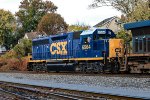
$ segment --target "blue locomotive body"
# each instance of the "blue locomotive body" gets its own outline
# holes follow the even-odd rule
[[[32,58],[29,62],[29,66],[28,69],[33,70],[40,70],[59,71],[75,71],[73,70],[78,69],[81,71],[88,71],[86,70],[92,71],[90,70],[98,71],[102,70],[104,67],[109,68],[105,66],[110,66],[113,64],[109,63],[115,60],[111,58],[113,58],[118,57],[122,52],[123,51],[121,46],[120,45],[116,45],[115,43],[119,44],[121,43],[121,39],[112,39],[116,37],[112,30],[108,29],[92,29],[88,30],[75,32],[63,33],[55,35],[49,36],[33,39],[32,44]],[[119,49],[120,53],[119,55],[115,52],[117,52],[115,48]],[[45,67],[40,67],[43,66]]]
[[[49,59],[56,60],[70,59],[77,58],[91,58],[104,57],[103,52],[107,52],[106,53],[107,58],[109,55],[109,38],[114,38],[115,36],[115,35],[111,30],[107,29],[91,29],[93,30],[82,31],[76,32],[64,33],[47,37],[33,39],[32,53],[32,59],[35,60],[45,60]]]

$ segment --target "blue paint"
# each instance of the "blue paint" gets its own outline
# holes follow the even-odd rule
[[[33,60],[40,60],[55,59],[53,60],[62,59],[79,58],[90,58],[103,57],[103,52],[107,52],[106,53],[107,58],[109,55],[109,39],[117,36],[109,29],[91,29],[93,30],[80,31],[79,37],[75,39],[75,35],[78,33],[72,32],[59,34],[46,37],[45,37],[34,39],[33,40],[32,52]],[[67,42],[67,45],[65,46],[65,50],[67,50],[67,54],[64,55],[64,54],[58,52],[63,52],[63,46],[62,42]],[[50,50],[51,48],[51,52]],[[52,46],[53,45],[55,46]]]
[[[136,28],[145,27],[150,26],[150,20],[145,20],[143,21],[135,22],[124,24],[124,29],[128,30]]]

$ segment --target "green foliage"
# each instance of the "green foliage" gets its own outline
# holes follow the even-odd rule
[[[124,30],[122,30],[117,33],[117,38],[121,39],[119,38],[124,39],[125,43],[130,42],[132,40],[132,36],[131,33],[126,33],[126,31]]]
[[[10,50],[10,51],[0,57],[0,59],[3,58],[1,59],[5,59],[14,58],[16,56],[16,52],[12,50]]]
[[[83,24],[85,23],[82,24],[78,23],[74,25],[70,25],[68,28],[68,32],[73,32],[71,31],[75,32],[74,31],[86,30],[90,28],[90,26]]]
[[[131,13],[127,16],[130,16],[126,19],[128,19],[128,22],[133,21],[146,20],[150,20],[150,1],[149,4],[147,0],[147,2],[142,0],[141,1],[140,0],[138,4],[137,4],[132,12],[133,13]]]
[[[3,10],[4,9],[0,9],[0,45],[2,45],[6,47],[6,49],[10,49],[10,48],[13,43],[14,38],[13,38],[15,34],[13,34],[15,30],[16,26],[16,23],[15,18],[11,12]]]
[[[105,6],[111,6],[119,11],[120,11],[124,14],[121,17],[122,24],[127,22],[130,22],[142,20],[150,20],[150,0],[94,0],[94,1],[90,6],[91,8],[95,8]],[[125,42],[130,42],[132,38],[131,33],[125,33],[127,32],[122,29],[119,33],[118,31],[117,38],[121,38],[125,40]]]
[[[14,51],[15,51],[18,57],[23,57],[25,55],[24,46],[20,44],[19,44],[14,47]]]
[[[95,8],[105,6],[111,6],[119,11],[120,11],[124,14],[128,14],[131,13],[134,7],[137,3],[137,2],[141,0],[94,0],[94,1],[90,6],[91,8],[95,7],[93,8],[97,7]]]
[[[18,12],[16,13],[17,19],[19,26],[21,26],[20,29],[21,32],[24,33],[28,32],[35,31],[39,22],[43,16],[47,13],[51,12],[55,12],[57,9],[57,8],[51,1],[35,0],[24,0],[20,3],[22,4],[18,7],[20,8]]]
[[[89,6],[92,8],[106,6],[111,6],[119,11],[120,11],[124,14],[126,18],[125,22],[130,22],[140,20],[149,20],[150,18],[150,1],[148,0],[94,0],[94,2]]]
[[[17,57],[20,57],[18,58],[25,56],[27,56],[28,53],[31,53],[32,45],[32,44],[31,40],[27,39],[22,39],[19,44],[16,45],[13,49],[16,53]]]
[[[57,33],[66,31],[68,26],[64,20],[61,16],[60,14],[53,13],[49,13],[45,15],[44,15],[38,25],[38,31],[47,33],[48,35],[55,34]]]

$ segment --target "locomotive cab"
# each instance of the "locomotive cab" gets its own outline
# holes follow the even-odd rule
[[[83,57],[109,57],[110,53],[112,56],[112,54],[109,49],[110,45],[109,42],[110,38],[115,38],[116,36],[111,30],[107,29],[90,29],[92,30],[88,30],[81,33],[80,40],[81,45],[80,47],[82,51]],[[105,56],[104,54],[105,52]]]
[[[80,46],[83,58],[84,57],[92,57],[92,55],[90,55],[93,48],[92,39],[92,35],[90,34],[86,35],[82,35],[80,39],[81,39],[80,42],[81,40],[81,45]]]
[[[81,55],[83,58],[92,58],[96,60],[92,61],[91,62],[91,63],[95,62],[96,63],[101,63],[99,64],[104,66],[99,66],[100,68],[104,70],[111,71],[112,69],[118,72],[120,71],[120,67],[121,67],[124,55],[124,43],[122,39],[115,39],[116,35],[114,34],[112,30],[108,29],[90,29],[92,30],[83,31],[80,36],[80,40],[81,46],[80,44],[81,51]],[[88,62],[90,62],[89,59],[88,60]]]

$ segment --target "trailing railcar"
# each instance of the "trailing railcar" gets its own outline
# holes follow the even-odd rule
[[[131,73],[150,73],[150,20],[145,20],[143,21],[135,22],[124,24],[124,28],[127,30],[131,30],[132,34],[132,51],[127,53],[127,66],[126,66],[130,72]]]
[[[51,71],[58,71],[56,72],[63,71],[71,71],[90,72],[114,72],[116,73],[121,71],[125,71],[126,69],[123,64],[124,64],[124,59],[123,61],[124,55],[124,41],[121,39],[115,39],[116,36],[111,29],[94,29],[96,28],[88,30],[75,32],[63,33],[55,35],[33,39],[32,44],[33,44],[32,49],[32,56],[29,61],[28,65],[28,69],[31,70],[38,71],[36,70]]]

